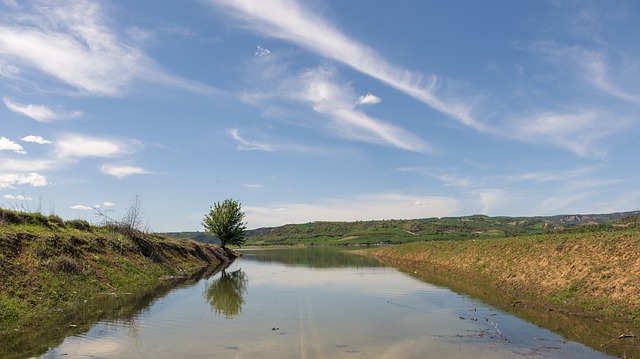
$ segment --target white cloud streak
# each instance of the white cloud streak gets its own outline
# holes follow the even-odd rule
[[[149,174],[150,172],[140,167],[127,165],[107,164],[103,164],[100,168],[103,173],[122,179],[129,176],[133,175],[142,174]]]
[[[427,143],[410,132],[399,127],[372,117],[355,109],[353,92],[349,86],[338,84],[334,79],[335,73],[332,69],[318,68],[307,71],[295,80],[287,95],[296,100],[305,102],[311,105],[314,111],[328,116],[332,119],[331,126],[332,132],[340,137],[373,143],[388,145],[413,152],[430,152],[431,148]]]
[[[33,199],[31,198],[23,195],[19,195],[5,194],[3,197],[3,198],[13,200],[26,201],[30,201]]]
[[[615,129],[595,112],[586,111],[579,113],[546,112],[537,114],[531,117],[522,119],[514,123],[514,127],[513,136],[522,140],[539,143],[551,143],[558,146],[563,147],[581,156],[585,156],[592,155],[597,157],[601,157],[605,155],[605,151],[594,146],[596,140],[609,134]]]
[[[56,111],[46,106],[42,105],[29,104],[27,105],[19,104],[10,100],[6,97],[3,97],[3,100],[8,109],[12,111],[33,119],[39,122],[46,122],[63,119],[74,119],[82,116],[82,112],[79,111],[67,112]]]
[[[0,16],[0,55],[6,59],[0,65],[0,74],[13,79],[35,75],[26,70],[35,70],[78,90],[82,94],[102,96],[121,96],[134,81],[140,79],[164,84],[207,95],[219,95],[220,91],[205,85],[173,76],[168,74],[146,55],[134,40],[122,40],[131,38],[130,34],[121,35],[113,27],[108,17],[109,13],[100,2],[84,0],[71,0],[54,2],[45,0],[37,2],[24,2],[12,12]],[[31,112],[43,111],[43,109],[31,108]]]
[[[546,56],[552,61],[559,64],[563,69],[572,69],[578,77],[606,95],[622,100],[635,103],[640,103],[640,95],[631,91],[627,90],[616,84],[612,77],[607,54],[602,51],[587,48],[583,46],[575,45],[572,46],[560,44],[554,41],[539,41],[532,46],[532,50]]]
[[[82,211],[87,211],[95,209],[93,208],[95,207],[90,207],[85,205],[79,204],[78,205],[74,205],[70,207],[72,209]]]
[[[238,149],[246,151],[261,151],[272,152],[276,150],[272,145],[258,142],[254,141],[249,141],[241,137],[239,130],[235,128],[232,128],[228,130],[229,135],[238,143]]]
[[[296,0],[265,0],[261,1],[239,0],[208,0],[211,4],[222,7],[243,21],[249,28],[266,35],[292,42],[322,56],[345,64],[419,100],[434,109],[480,131],[486,128],[471,115],[471,109],[459,100],[445,101],[436,94],[438,80],[435,74],[427,77],[397,67],[389,63],[374,50],[350,38]]]
[[[129,139],[117,139],[92,137],[76,134],[70,134],[62,137],[54,143],[54,153],[59,158],[75,158],[94,157],[107,158],[120,157],[132,154],[139,151],[142,147],[140,141]]]

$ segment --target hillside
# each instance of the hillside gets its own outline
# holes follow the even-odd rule
[[[232,261],[236,256],[235,252],[210,245],[201,244],[193,241],[177,240],[157,235],[147,234],[123,225],[93,226],[82,220],[65,221],[55,215],[47,216],[35,213],[24,213],[0,209],[0,339],[0,347],[11,337],[20,337],[23,330],[41,327],[46,323],[59,323],[83,306],[91,306],[106,295],[114,296],[171,285],[181,280],[187,279],[202,268],[214,269],[217,265]]]
[[[293,224],[270,228],[262,228],[249,231],[246,245],[291,245],[295,244],[318,245],[363,245],[385,243],[401,243],[437,240],[499,238],[571,231],[609,230],[614,231],[620,229],[620,221],[640,215],[640,211],[606,214],[572,215],[562,215],[543,217],[491,217],[482,215],[404,220],[389,220],[342,222],[314,222],[303,224]]]

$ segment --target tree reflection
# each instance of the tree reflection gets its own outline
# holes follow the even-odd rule
[[[247,275],[240,269],[228,273],[223,269],[220,277],[205,287],[205,297],[207,301],[212,307],[217,314],[223,314],[226,318],[230,319],[241,313],[241,308],[244,303],[243,295],[245,294],[248,281]]]

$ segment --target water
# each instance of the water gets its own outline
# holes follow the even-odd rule
[[[560,358],[602,358],[609,357],[581,344],[567,341],[555,334],[474,300],[417,280],[370,260],[329,250],[286,249],[282,250],[246,250],[242,258],[220,273],[191,285],[178,288],[153,301],[146,309],[120,319],[101,320],[84,332],[67,337],[60,345],[47,351],[41,358],[332,358],[513,358],[521,357]]]

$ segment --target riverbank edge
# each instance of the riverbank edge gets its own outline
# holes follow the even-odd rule
[[[146,290],[179,282],[236,259],[241,254],[230,249],[188,240],[177,240],[153,234],[144,233],[125,226],[92,226],[84,221],[63,221],[59,217],[15,213],[20,219],[13,222],[6,220],[0,222],[0,292],[0,336],[16,333],[47,322],[53,323],[85,303],[90,303],[105,295],[111,296]]]
[[[640,330],[640,267],[640,231],[627,231],[616,233],[560,234],[483,240],[423,242],[388,246],[353,251],[358,254],[378,259],[381,263],[395,268],[417,278],[477,299],[559,333],[569,339],[581,342],[613,355],[627,356],[631,353],[640,354],[638,335]],[[560,326],[559,316],[571,322],[570,327]]]
[[[562,308],[596,317],[621,319],[640,324],[640,254],[640,232],[622,232],[616,233],[565,234],[466,241],[445,241],[413,243],[381,247],[357,252],[375,258],[387,264],[414,269],[415,274],[428,271],[453,281],[479,287],[491,286],[494,292],[498,291],[512,299],[510,304],[515,305],[528,302],[524,298],[532,299],[548,308]]]

